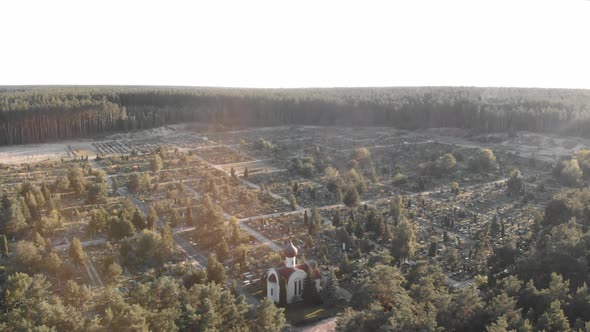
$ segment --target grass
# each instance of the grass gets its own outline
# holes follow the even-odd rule
[[[293,326],[304,325],[322,320],[334,316],[341,311],[342,308],[338,306],[332,307],[326,307],[322,305],[308,305],[301,302],[288,305],[285,311],[286,318]]]
[[[261,286],[251,290],[251,294],[256,298],[260,300],[263,300],[266,296],[266,288],[265,288]]]

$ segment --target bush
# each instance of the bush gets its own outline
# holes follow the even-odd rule
[[[404,184],[408,182],[408,179],[406,175],[398,172],[398,173],[394,175],[392,179],[392,183],[395,185],[400,185]]]

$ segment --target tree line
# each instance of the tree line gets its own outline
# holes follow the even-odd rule
[[[101,133],[150,128],[169,124],[192,121],[227,127],[289,125],[293,124],[391,126],[406,129],[437,127],[456,127],[486,132],[522,130],[546,133],[565,133],[569,135],[590,136],[590,90],[499,88],[435,87],[378,88],[289,89],[178,88],[168,87],[8,87],[0,89],[0,144],[19,144],[61,139],[92,136]]]

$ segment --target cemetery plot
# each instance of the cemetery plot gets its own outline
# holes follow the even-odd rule
[[[248,161],[252,161],[252,159],[242,154],[238,154],[238,153],[224,146],[217,146],[209,148],[198,150],[198,154],[206,160],[213,164],[227,164],[244,162]]]

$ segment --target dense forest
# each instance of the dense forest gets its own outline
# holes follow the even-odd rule
[[[455,127],[487,132],[517,130],[585,136],[590,136],[590,90],[499,88],[438,87],[300,89],[185,88],[179,87],[2,87],[0,91],[0,145],[32,143],[50,140],[90,136],[107,132],[150,128],[167,124],[191,121],[222,125],[226,127],[245,126],[265,126],[299,124],[314,125],[385,125],[408,129],[436,127]]]

